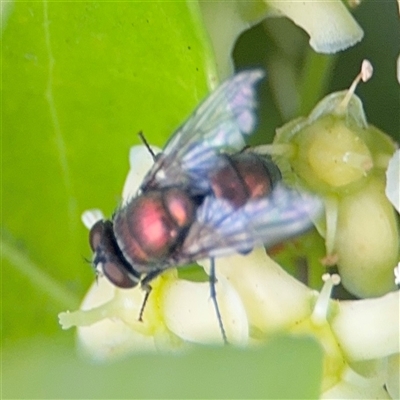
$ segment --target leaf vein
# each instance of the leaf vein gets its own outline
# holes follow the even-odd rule
[[[51,120],[54,130],[56,147],[57,149],[62,173],[62,177],[66,190],[68,198],[68,217],[70,234],[73,235],[77,230],[77,204],[68,163],[66,145],[63,135],[57,110],[53,90],[53,82],[55,61],[52,50],[50,36],[50,22],[48,14],[48,4],[47,0],[43,0],[43,6],[44,32],[46,48],[48,55],[48,77],[45,95],[49,108]]]

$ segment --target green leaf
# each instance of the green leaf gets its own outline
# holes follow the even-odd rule
[[[202,26],[196,2],[43,2],[15,2],[3,33],[2,39],[3,75],[2,109],[3,157],[2,171],[3,197],[2,243],[6,283],[3,294],[4,326],[3,336],[5,340],[59,331],[56,320],[57,311],[75,307],[94,275],[84,257],[90,257],[86,230],[80,222],[80,213],[89,208],[101,208],[108,217],[118,203],[128,168],[128,153],[130,146],[139,143],[137,133],[142,130],[150,143],[161,145],[207,93],[207,82],[214,76],[213,59]]]
[[[3,374],[3,397],[9,398],[209,398],[318,399],[319,395],[322,370],[322,350],[316,342],[309,338],[277,337],[265,346],[250,350],[243,350],[227,346],[223,348],[195,348],[185,353],[172,355],[137,355],[126,360],[106,365],[90,365],[78,359],[60,348],[51,347],[51,353],[42,345],[27,348],[21,347],[9,354],[4,354],[3,361],[8,367]]]

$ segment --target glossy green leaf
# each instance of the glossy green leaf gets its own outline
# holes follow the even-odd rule
[[[7,398],[184,398],[237,398],[248,399],[252,398],[275,399],[318,399],[319,395],[322,370],[322,351],[318,344],[309,338],[299,338],[281,337],[273,340],[265,346],[250,350],[242,350],[230,347],[220,348],[197,348],[178,355],[138,355],[110,365],[90,365],[50,345],[52,352],[44,351],[41,345],[29,349],[22,347],[3,357],[9,367],[3,376],[3,396]]]
[[[130,146],[139,143],[137,132],[142,131],[151,143],[162,145],[170,135],[207,93],[207,83],[214,74],[212,57],[195,2],[44,2],[18,2],[13,5],[2,36],[3,77],[2,108],[3,158],[2,170],[3,188],[3,246],[4,278],[8,282],[3,293],[3,309],[14,311],[5,313],[3,323],[5,339],[58,331],[56,318],[57,310],[76,307],[93,275],[90,266],[83,258],[90,256],[86,230],[80,222],[80,213],[89,208],[100,208],[109,216],[118,204],[123,183],[128,170],[128,153]]]

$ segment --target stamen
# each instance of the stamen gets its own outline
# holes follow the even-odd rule
[[[343,114],[347,108],[350,100],[354,93],[357,86],[360,81],[366,82],[372,77],[373,73],[373,69],[372,65],[369,61],[365,59],[362,63],[360,73],[356,77],[350,87],[348,91],[343,99],[337,107],[336,112],[339,114]]]
[[[89,326],[106,318],[110,318],[115,316],[115,310],[112,305],[112,300],[98,307],[93,308],[89,310],[79,310],[72,312],[61,312],[58,316],[61,327],[65,330],[70,328],[74,326],[79,327],[85,326]]]
[[[72,312],[63,312],[58,315],[60,326],[65,330],[74,326],[79,327],[89,326],[106,319],[114,319],[122,321],[126,324],[133,327],[137,331],[145,334],[149,334],[149,325],[138,321],[136,315],[138,305],[128,292],[124,290],[118,290],[113,287],[114,295],[110,300],[96,307],[89,309],[82,309]]]
[[[365,59],[364,59],[362,63],[361,70],[361,78],[364,83],[366,82],[372,77],[373,73],[373,67],[369,60]]]
[[[340,283],[340,276],[337,274],[324,274],[322,277],[324,284],[321,290],[314,308],[313,312],[311,316],[311,320],[316,324],[321,325],[326,323],[326,319],[328,310],[329,302],[331,298],[331,294],[333,287]]]

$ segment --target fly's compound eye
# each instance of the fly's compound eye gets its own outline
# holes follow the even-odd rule
[[[104,274],[111,283],[120,288],[128,289],[137,286],[139,281],[136,276],[133,276],[128,272],[123,264],[117,261],[113,260],[108,260],[102,264],[102,269]]]
[[[140,276],[127,261],[119,248],[114,235],[113,226],[111,221],[106,221],[100,220],[93,225],[89,235],[89,242],[94,254],[94,259],[93,261],[96,267],[101,263],[101,270],[111,283],[120,288],[131,288],[136,286],[140,280]]]
[[[94,224],[90,230],[89,237],[89,243],[91,248],[93,252],[96,252],[100,245],[101,245],[101,241],[104,234],[105,228],[105,221],[101,220],[99,220]]]

